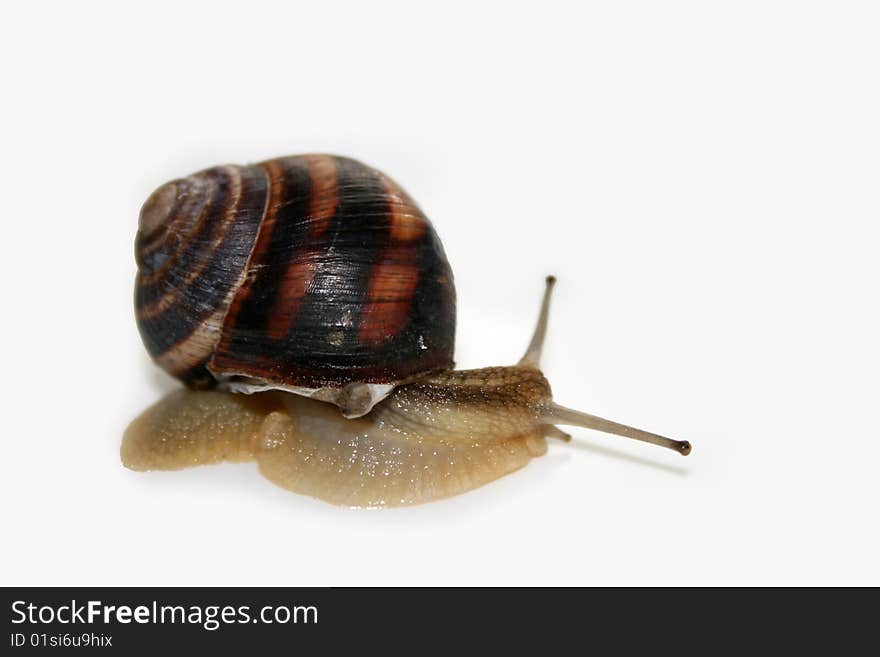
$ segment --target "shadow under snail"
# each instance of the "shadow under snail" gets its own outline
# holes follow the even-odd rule
[[[141,210],[136,244],[137,274],[135,300],[138,327],[151,358],[188,387],[169,394],[134,420],[125,432],[120,455],[125,466],[134,470],[169,470],[224,461],[256,461],[263,475],[282,487],[340,505],[368,507],[422,504],[470,490],[518,469],[547,450],[547,438],[571,439],[555,425],[575,425],[640,440],[689,454],[691,445],[557,405],[539,365],[554,278],[549,276],[537,324],[526,354],[513,366],[454,371],[455,293],[452,272],[433,226],[408,195],[385,174],[347,157],[304,155],[269,160],[251,166],[218,166],[166,184],[152,194]]]

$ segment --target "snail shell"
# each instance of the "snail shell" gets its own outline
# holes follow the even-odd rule
[[[253,165],[214,167],[157,188],[142,208],[136,242],[137,273],[135,299],[138,328],[149,353],[164,370],[194,388],[220,387],[246,392],[278,388],[337,403],[348,417],[363,415],[399,382],[453,366],[455,323],[455,293],[453,276],[440,241],[429,220],[407,194],[385,174],[352,159],[327,155],[303,155],[270,160]]]

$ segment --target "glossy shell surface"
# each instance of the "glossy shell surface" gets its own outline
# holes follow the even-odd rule
[[[136,241],[137,274],[135,300],[138,328],[150,354],[162,368],[193,387],[210,387],[219,382],[245,381],[258,386],[288,388],[336,388],[359,382],[382,384],[403,381],[425,372],[452,368],[455,325],[455,294],[453,276],[437,234],[424,214],[404,191],[385,174],[352,159],[327,155],[305,155],[275,159],[252,165],[215,167],[168,183],[156,190],[143,206]]]

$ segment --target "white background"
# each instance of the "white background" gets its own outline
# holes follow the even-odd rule
[[[616,2],[596,3],[376,3],[150,2],[139,10],[116,3],[7,4],[0,10],[3,352],[1,584],[189,585],[594,584],[880,584],[878,525],[878,211],[880,207],[880,14],[870,2]],[[133,242],[140,203],[162,182],[207,166],[312,151],[352,155],[391,174],[418,200],[439,230],[456,274],[459,299],[458,362],[461,368],[513,363],[527,345],[546,273],[559,275],[544,368],[559,402],[694,443],[691,457],[585,430],[512,476],[455,499],[399,511],[344,510],[273,487],[248,463],[168,473],[133,473],[120,466],[117,447],[127,422],[175,385],[147,359],[132,318]]]

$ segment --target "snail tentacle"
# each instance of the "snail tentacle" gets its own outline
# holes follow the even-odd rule
[[[555,276],[551,275],[545,278],[546,284],[538,319],[534,332],[529,345],[525,353],[518,363],[521,366],[529,366],[538,368],[540,364],[540,360],[546,336],[549,313],[549,307],[553,289],[556,282]]]

